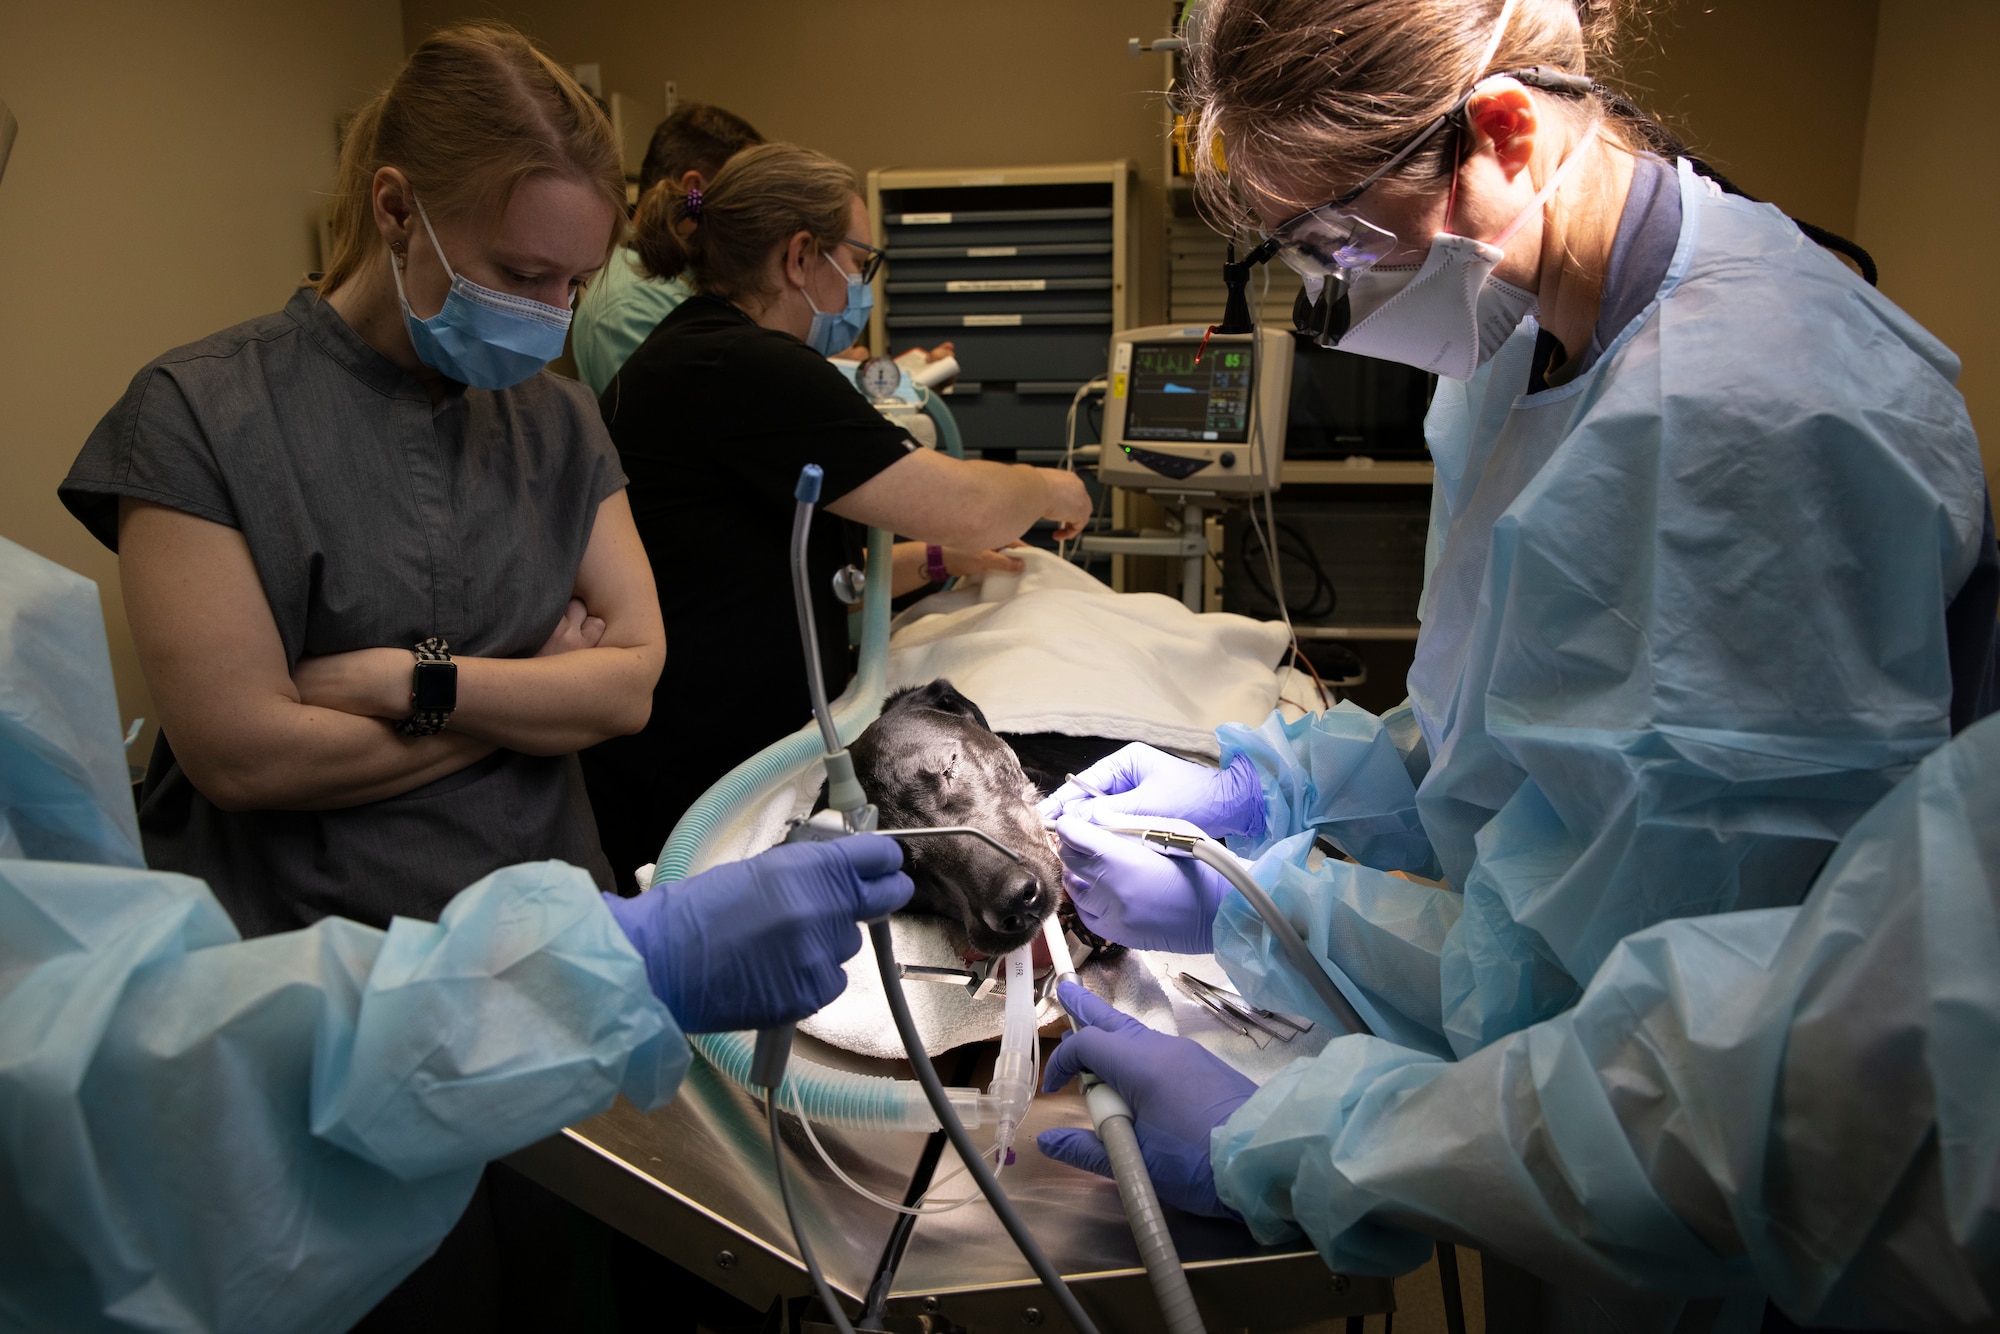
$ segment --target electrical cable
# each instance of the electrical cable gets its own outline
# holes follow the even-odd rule
[[[1282,446],[1275,451],[1269,447],[1259,409],[1259,395],[1252,394],[1247,435],[1257,441],[1263,477],[1262,496],[1267,521],[1272,531],[1277,530],[1273,498],[1283,464]],[[1295,664],[1306,662],[1320,695],[1323,707],[1331,707],[1332,700],[1318,674],[1306,660],[1288,609],[1282,597],[1274,599],[1287,634],[1291,661]],[[1282,590],[1283,584],[1279,556],[1275,544],[1267,542],[1265,546],[1272,588]],[[1255,525],[1255,504],[1254,500],[1247,508]],[[1253,339],[1253,348],[1261,342],[1261,336]]]
[[[1073,396],[1066,414],[1063,469],[1075,474],[1076,432],[1077,411],[1092,392],[1100,393],[1108,388],[1108,381],[1100,377],[1081,384]],[[1070,560],[1069,544],[1070,540],[1057,542],[1057,557],[1066,561]],[[1101,494],[1094,502],[1090,519],[1086,525],[1086,531],[1095,524],[1097,513],[1103,498]],[[1101,426],[1096,430],[1101,439]],[[1077,554],[1081,554],[1080,543]]]
[[[1289,545],[1291,557],[1304,565],[1313,579],[1313,590],[1296,613],[1299,617],[1314,618],[1331,615],[1338,606],[1338,590],[1305,536],[1294,526],[1280,525],[1276,533],[1281,552]],[[1249,553],[1245,550],[1245,575],[1254,590],[1275,605],[1284,600],[1289,610],[1289,603],[1282,593],[1266,585]],[[1249,512],[1252,529],[1261,550],[1267,547],[1270,540],[1252,507]]]
[[[790,1184],[783,1147],[776,1094],[767,1090],[765,1100],[770,1139],[777,1179],[783,1204],[800,1255],[822,1304],[839,1334],[856,1334],[843,1309],[837,1302],[816,1258],[798,1215]]]
[[[991,1203],[995,1213],[1031,1267],[1079,1334],[1098,1334],[1097,1327],[1033,1237],[1009,1199],[1000,1188],[951,1105],[923,1043],[904,993],[887,919],[867,924],[891,1013],[915,1073],[953,1145]]]
[[[908,1214],[899,1214],[893,1217],[862,1311],[855,1321],[858,1331],[882,1330],[891,1290],[918,1220]],[[935,1185],[933,1178],[949,1139],[941,1127],[927,1135],[903,1196],[903,1204],[913,1206],[919,1204]],[[953,1086],[964,1086],[971,1081],[977,1061],[976,1048],[971,1044],[958,1049],[952,1080]]]

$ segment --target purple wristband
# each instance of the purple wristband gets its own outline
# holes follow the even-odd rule
[[[942,582],[948,579],[950,575],[945,563],[943,548],[936,544],[927,544],[925,551],[926,560],[924,571],[927,579],[932,582]]]

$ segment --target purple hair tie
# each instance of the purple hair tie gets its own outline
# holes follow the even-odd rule
[[[690,188],[686,193],[684,210],[687,217],[698,222],[702,214],[704,198],[702,191],[698,188]]]

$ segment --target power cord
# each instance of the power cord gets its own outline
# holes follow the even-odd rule
[[[1302,606],[1294,614],[1307,619],[1332,615],[1338,604],[1338,590],[1305,536],[1294,526],[1280,524],[1275,534],[1282,552],[1305,566],[1312,577],[1314,587]],[[1244,554],[1244,573],[1254,590],[1276,605],[1284,602],[1290,610],[1282,589],[1272,589],[1261,576],[1247,549]],[[1250,522],[1261,551],[1267,549],[1270,541],[1253,507],[1249,511]]]
[[[1273,532],[1277,529],[1274,505],[1274,496],[1283,464],[1282,431],[1279,447],[1274,451],[1264,433],[1259,430],[1258,396],[1253,395],[1251,401],[1251,432],[1262,454],[1263,472],[1262,503],[1266,521]],[[1274,598],[1287,635],[1290,661],[1296,666],[1302,664],[1313,679],[1323,708],[1331,707],[1333,702],[1330,693],[1302,649],[1289,609],[1281,595]],[[1283,583],[1279,552],[1276,543],[1265,542],[1265,549],[1272,590],[1283,590]],[[1254,500],[1247,507],[1255,527],[1256,521],[1256,504]]]
[[[1108,380],[1100,377],[1081,384],[1073,396],[1066,415],[1063,469],[1074,474],[1076,470],[1076,435],[1077,413],[1092,393],[1100,395],[1108,389]],[[1095,527],[1104,496],[1102,489],[1095,502],[1085,532]],[[1067,561],[1072,558],[1067,541],[1057,543],[1057,558]],[[1101,423],[1095,429],[1101,440]],[[1080,542],[1075,554],[1082,555]]]

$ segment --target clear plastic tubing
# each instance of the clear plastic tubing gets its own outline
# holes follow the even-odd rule
[[[1037,1057],[1032,951],[1031,943],[1012,952],[1003,959],[1005,982],[1005,1010],[1001,1049],[988,1093],[994,1103],[997,1135],[1003,1162],[1012,1149],[1017,1128],[1023,1122],[1034,1091]]]

